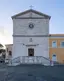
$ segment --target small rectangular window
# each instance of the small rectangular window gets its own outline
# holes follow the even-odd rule
[[[10,51],[9,50],[9,55],[12,56],[12,52]]]
[[[64,42],[61,42],[60,46],[63,47],[64,47]]]
[[[52,47],[55,48],[57,47],[57,42],[56,41],[52,41]]]

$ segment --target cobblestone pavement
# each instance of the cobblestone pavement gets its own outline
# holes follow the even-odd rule
[[[1,64],[0,71],[0,81],[64,81],[64,66],[52,66],[54,67],[48,66],[47,67],[40,65],[21,65],[14,67],[10,67],[4,66],[4,68]]]

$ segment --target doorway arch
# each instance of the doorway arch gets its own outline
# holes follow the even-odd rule
[[[53,54],[52,56],[52,60],[55,61],[57,61],[57,57],[56,54]]]

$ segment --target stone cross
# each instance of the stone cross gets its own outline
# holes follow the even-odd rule
[[[31,9],[34,7],[31,5],[30,8]]]

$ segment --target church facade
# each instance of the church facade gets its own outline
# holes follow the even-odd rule
[[[33,59],[34,61],[36,60],[33,58],[37,58],[37,61],[39,57],[41,61],[41,57],[42,59],[43,64],[48,63],[49,65],[50,61],[50,60],[57,61],[61,63],[63,63],[64,61],[64,57],[63,55],[64,49],[63,47],[59,48],[62,43],[62,47],[64,43],[62,42],[64,41],[63,37],[64,35],[57,34],[55,35],[49,34],[49,22],[51,17],[45,14],[35,10],[31,9],[20,13],[13,16],[12,15],[13,25],[13,46],[12,44],[10,45],[6,45],[7,52],[6,54],[6,58],[10,58],[7,56],[11,56],[12,60],[13,59],[20,57],[26,57],[24,58],[28,60]],[[11,55],[8,55],[8,51],[9,53]],[[22,58],[21,59],[22,61]]]
[[[25,11],[16,15],[12,16],[13,24],[13,48],[12,57],[13,59],[21,56],[31,56],[29,57],[34,56],[42,56],[46,58],[49,58],[49,47],[48,49],[49,43],[49,24],[50,16],[47,15],[37,11],[31,9],[26,11]]]

